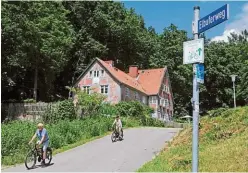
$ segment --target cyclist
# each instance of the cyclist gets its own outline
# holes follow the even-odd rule
[[[115,124],[115,130],[119,133],[120,137],[122,135],[123,137],[122,124],[122,123],[119,116],[116,116],[116,118],[114,122],[113,123],[112,127],[114,127]]]
[[[43,147],[43,159],[41,163],[43,166],[45,163],[46,155],[46,151],[49,144],[49,139],[47,130],[45,129],[43,124],[41,123],[40,122],[37,126],[37,129],[35,133],[29,143],[29,144],[32,143],[33,139],[34,140],[37,136],[38,138],[39,139],[37,143],[39,145],[36,147],[39,147],[42,143]]]

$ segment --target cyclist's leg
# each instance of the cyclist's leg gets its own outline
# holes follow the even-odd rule
[[[119,133],[120,136],[121,134],[121,129],[118,125],[117,130],[118,134]]]
[[[44,162],[46,158],[46,154],[49,143],[49,140],[43,143],[43,160]]]

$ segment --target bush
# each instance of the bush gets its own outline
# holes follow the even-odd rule
[[[131,101],[127,102],[123,101],[116,104],[116,108],[118,112],[121,116],[125,116],[140,117],[150,117],[152,112],[153,112],[153,109],[137,101]]]
[[[22,101],[25,103],[36,103],[36,100],[34,99],[26,99]]]
[[[105,98],[106,98],[103,94],[92,92],[94,93],[88,94],[87,93],[80,91],[76,91],[77,105],[77,109],[83,110],[82,111],[82,115],[86,116],[90,116],[97,115],[100,113],[100,109]]]
[[[100,108],[100,114],[104,115],[113,116],[117,115],[118,113],[118,111],[115,105],[112,105],[108,103],[103,103]]]
[[[42,115],[44,121],[48,123],[52,123],[56,122],[60,120],[71,120],[76,119],[76,114],[73,102],[72,100],[66,100],[58,102],[57,103],[51,106],[51,108],[46,111],[43,116]]]

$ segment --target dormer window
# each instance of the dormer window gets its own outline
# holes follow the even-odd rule
[[[104,76],[104,70],[101,70],[101,76]]]

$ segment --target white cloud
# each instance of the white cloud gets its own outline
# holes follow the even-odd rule
[[[232,36],[231,35],[231,33],[239,34],[240,32],[238,30],[234,29],[229,29],[231,30],[225,30],[223,34],[224,35],[218,36],[217,36],[211,39],[211,41],[217,41],[215,42],[221,41],[228,42],[228,37]]]
[[[223,35],[214,37],[211,41],[223,41],[227,42],[228,40],[228,36],[230,36],[230,34],[234,32],[234,33],[238,34],[242,32],[240,31],[246,30],[244,29],[248,30],[248,3],[246,3],[243,7],[241,13],[237,15],[235,20],[227,25],[224,32],[223,31]]]

